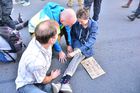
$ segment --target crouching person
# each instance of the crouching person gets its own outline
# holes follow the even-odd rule
[[[65,93],[65,92],[72,93],[72,90],[71,90],[69,82],[71,78],[75,72],[80,62],[85,58],[93,56],[94,52],[94,48],[93,47],[95,43],[96,39],[96,35],[97,33],[98,27],[96,22],[89,18],[88,11],[84,9],[81,9],[77,11],[77,17],[78,21],[73,25],[71,31],[72,42],[72,46],[74,50],[74,51],[70,53],[68,53],[68,57],[73,57],[66,70],[64,73],[64,74],[59,84],[54,84],[53,82],[52,86],[53,84],[53,91],[54,89],[55,93],[58,93],[58,91],[64,92]]]
[[[59,69],[53,70],[51,71],[50,75],[46,75],[48,70],[49,70],[51,64],[52,52],[52,47],[53,45],[56,41],[58,36],[57,33],[59,29],[59,26],[57,22],[50,20],[49,20],[41,22],[36,28],[35,31],[35,36],[30,42],[27,48],[23,54],[20,60],[18,70],[18,74],[15,82],[16,84],[16,88],[18,92],[19,93],[52,93],[51,85],[50,83],[53,79],[57,78],[60,74],[60,70]]]

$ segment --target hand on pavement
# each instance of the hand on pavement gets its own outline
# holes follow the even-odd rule
[[[65,63],[63,62],[67,61],[65,53],[62,51],[60,52],[59,53],[59,60],[61,63]]]

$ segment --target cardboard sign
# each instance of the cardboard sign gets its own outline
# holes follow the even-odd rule
[[[92,79],[94,79],[104,74],[105,74],[104,70],[103,70],[93,57],[90,57],[86,59],[81,62],[81,63],[86,70],[89,74]]]

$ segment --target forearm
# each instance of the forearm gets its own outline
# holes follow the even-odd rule
[[[43,82],[41,83],[46,84],[50,83],[53,79],[51,75],[50,76],[46,76],[43,81]]]
[[[54,47],[55,51],[60,52],[62,51],[62,49],[58,41],[59,40],[57,40],[53,47]]]

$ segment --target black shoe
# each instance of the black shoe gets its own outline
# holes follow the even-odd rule
[[[16,30],[20,30],[23,29],[23,24],[22,23],[17,25],[16,26]]]
[[[23,23],[23,27],[27,27],[29,22],[29,20],[28,20],[24,22]]]
[[[139,19],[140,19],[140,14],[136,17]]]
[[[63,76],[60,81],[61,84],[65,84],[69,82],[71,78],[71,76],[69,75],[65,75],[67,76]]]
[[[20,13],[19,12],[18,21],[19,23],[23,23],[23,20]]]
[[[120,6],[123,8],[129,8],[129,5],[125,4],[127,5]]]
[[[23,29],[23,28],[28,26],[28,21],[21,23],[17,25],[16,26],[16,30],[20,30]]]
[[[133,15],[126,16],[131,20],[129,21],[134,21],[136,17],[135,14],[131,14]]]
[[[63,93],[65,92],[60,91],[57,93]]]

